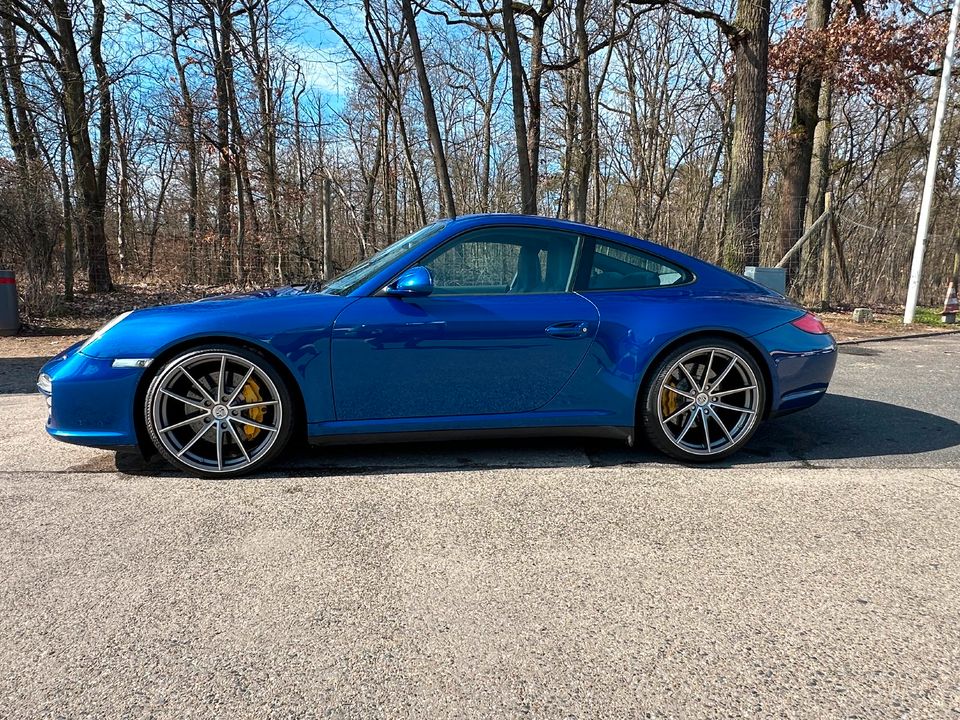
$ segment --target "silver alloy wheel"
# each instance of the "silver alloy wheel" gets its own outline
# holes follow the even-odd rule
[[[672,365],[662,381],[658,396],[658,418],[663,431],[670,442],[685,452],[696,455],[707,456],[724,452],[749,435],[759,419],[760,391],[755,373],[749,364],[733,350],[721,347],[702,347],[685,354]]]
[[[158,381],[158,388],[153,397],[152,418],[156,433],[166,450],[187,466],[207,473],[236,472],[253,464],[273,447],[280,434],[283,408],[276,385],[264,371],[245,358],[226,352],[209,352],[189,356],[167,367]]]

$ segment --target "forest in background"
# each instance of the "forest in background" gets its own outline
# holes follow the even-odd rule
[[[26,312],[47,315],[76,293],[101,293],[117,286],[219,288],[282,284],[327,277],[438,217],[478,212],[523,212],[580,220],[652,239],[734,269],[775,264],[833,200],[833,233],[824,227],[790,264],[790,294],[807,303],[900,304],[905,295],[949,6],[890,0],[688,0],[144,0],[0,0],[0,106],[5,134],[0,160],[0,266],[17,270]],[[946,115],[921,302],[937,305],[960,257],[959,119],[952,100]]]

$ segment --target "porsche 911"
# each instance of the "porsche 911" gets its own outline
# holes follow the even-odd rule
[[[681,252],[606,229],[533,216],[479,215],[438,221],[392,244],[329,282],[238,294],[124,313],[44,365],[37,383],[49,406],[46,431],[60,441],[111,449],[138,448],[145,454],[158,453],[186,474],[226,478],[260,471],[299,438],[316,444],[388,442],[453,437],[557,435],[615,438],[631,445],[641,441],[682,462],[722,460],[746,445],[763,420],[814,405],[826,391],[837,359],[834,340],[816,317],[773,290]]]

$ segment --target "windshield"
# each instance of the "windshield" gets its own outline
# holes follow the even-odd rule
[[[373,277],[396,259],[417,247],[431,238],[444,227],[446,223],[438,222],[420,229],[412,234],[389,245],[369,258],[363,260],[323,287],[320,293],[338,295],[346,295]]]

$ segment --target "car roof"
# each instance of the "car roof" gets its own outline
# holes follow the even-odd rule
[[[616,232],[604,228],[574,221],[539,215],[508,213],[486,213],[482,214],[474,214],[460,215],[448,220],[450,222],[477,225],[518,224],[561,227],[571,229],[586,230],[595,232],[599,231],[611,233]]]
[[[445,220],[452,225],[461,228],[506,225],[519,225],[550,228],[592,235],[596,237],[602,237],[614,241],[633,245],[638,248],[681,263],[701,264],[703,261],[667,246],[606,228],[573,221],[538,215],[500,213],[462,215]]]

